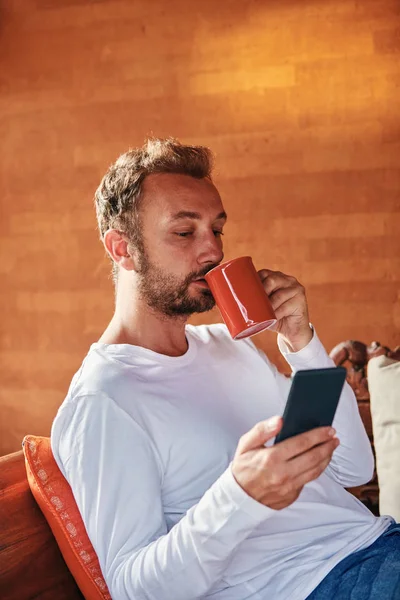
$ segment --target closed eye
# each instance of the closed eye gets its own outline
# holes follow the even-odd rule
[[[176,232],[175,234],[180,237],[181,237],[185,238],[190,236],[194,233],[192,232]]]
[[[194,234],[192,233],[194,232],[175,232],[175,235],[180,236],[178,237],[186,238]],[[222,231],[218,230],[214,230],[213,232],[215,236],[215,237],[219,237],[225,234]]]

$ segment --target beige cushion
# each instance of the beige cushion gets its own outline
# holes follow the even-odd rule
[[[379,507],[381,515],[390,515],[400,522],[400,362],[383,356],[370,359],[368,366],[368,381],[369,387],[374,440],[376,455],[376,466],[380,491]]]

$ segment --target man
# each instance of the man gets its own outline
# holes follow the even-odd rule
[[[272,440],[282,426],[281,418],[290,384],[248,340],[233,342],[223,324],[196,327],[185,324],[189,315],[210,310],[215,304],[203,276],[223,259],[222,238],[226,215],[218,192],[212,182],[210,154],[207,148],[184,146],[174,140],[151,140],[144,147],[123,154],[109,170],[96,193],[96,208],[101,237],[114,266],[116,304],[114,316],[98,343],[92,345],[52,426],[52,446],[55,458],[71,486],[113,599],[184,600],[203,598],[238,600],[349,598],[395,598],[399,577],[399,533],[390,517],[376,518],[343,488],[368,482],[373,473],[373,457],[352,390],[346,384],[335,419],[334,428],[319,428],[271,447]],[[259,273],[277,315],[279,348],[293,369],[325,367],[333,365],[310,325],[304,289],[293,277],[265,269]]]

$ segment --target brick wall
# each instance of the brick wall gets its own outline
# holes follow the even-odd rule
[[[1,233],[0,454],[17,450],[24,433],[48,434],[52,419],[87,348],[101,334],[113,311],[113,293],[108,264],[96,235],[92,194],[109,163],[121,152],[142,142],[146,135],[174,135],[182,141],[210,145],[216,153],[216,180],[230,217],[225,238],[226,258],[251,253],[258,268],[267,267],[296,275],[307,287],[312,320],[327,348],[347,338],[400,344],[399,282],[400,278],[400,3],[396,0],[283,0],[255,1],[129,0],[0,0],[0,125]],[[273,334],[267,332],[254,339],[282,367]],[[219,321],[217,311],[194,321]]]

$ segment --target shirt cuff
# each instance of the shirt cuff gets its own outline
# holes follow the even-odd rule
[[[310,325],[313,330],[313,336],[309,343],[302,349],[296,352],[291,352],[288,346],[285,342],[279,333],[277,339],[279,350],[294,372],[301,369],[322,368],[335,366],[334,362],[329,356],[317,335],[312,325]]]
[[[221,476],[219,481],[224,490],[236,508],[247,514],[251,519],[257,523],[260,523],[266,519],[274,515],[277,511],[262,504],[254,499],[246,493],[236,480],[232,472],[232,463]]]

